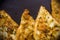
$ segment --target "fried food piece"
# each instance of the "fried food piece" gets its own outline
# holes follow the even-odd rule
[[[52,15],[60,24],[60,0],[51,0],[52,11]]]
[[[3,40],[14,40],[15,39],[14,36],[15,38],[15,33],[18,27],[18,24],[10,17],[11,16],[7,14],[4,10],[0,10],[0,32],[1,34],[0,35],[3,35],[1,36],[0,37],[2,37]]]
[[[52,17],[47,10],[45,9],[45,7],[43,6],[41,6],[37,16],[38,15],[36,19],[35,26],[34,26],[35,28],[34,28],[34,38],[35,38],[35,40],[55,40],[55,38],[54,37],[58,35],[56,33],[54,37],[52,36],[51,35],[53,31],[52,30],[57,27],[58,28],[58,31],[54,30],[54,32],[59,33],[59,31],[60,29],[59,28],[60,27],[60,24]],[[50,32],[51,32],[51,34],[49,35]],[[55,25],[57,25],[56,27]],[[58,26],[59,26],[59,27]]]
[[[26,8],[23,13],[21,18],[21,22],[19,28],[17,30],[16,36],[16,40],[34,40],[33,35],[34,22],[34,19],[28,14],[29,12]]]

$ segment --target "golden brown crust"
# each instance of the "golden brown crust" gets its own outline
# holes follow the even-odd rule
[[[54,32],[58,33],[58,32],[56,32],[56,30],[54,30],[56,28],[55,25],[59,25],[60,26],[60,24],[49,14],[49,12],[45,9],[45,7],[41,6],[39,12],[38,12],[38,16],[37,15],[36,22],[35,22],[35,26],[34,26],[35,28],[34,28],[34,38],[35,38],[35,40],[55,40],[55,38],[53,36],[51,36],[52,33],[49,35],[50,32],[53,32],[53,31],[50,30],[54,30]],[[59,27],[57,27],[59,31]],[[57,34],[54,34],[57,35]],[[52,38],[51,38],[52,37]]]
[[[3,10],[0,11],[0,17],[1,15],[2,19],[6,19],[5,20],[4,26],[6,23],[6,27],[7,26],[10,26],[14,28],[14,26],[18,26],[18,25],[10,16],[10,15]],[[11,23],[11,26],[10,24],[8,25],[8,23]]]
[[[3,38],[4,36],[3,40],[14,40],[13,36],[14,37],[15,37],[15,33],[17,29],[18,25],[10,16],[10,15],[7,14],[4,10],[0,10],[0,31],[2,32]],[[1,31],[1,30],[2,30],[3,31]]]
[[[16,36],[16,40],[33,40],[34,38],[33,37],[33,33],[34,23],[34,19],[28,14],[29,12],[26,8],[23,13],[21,18],[21,22],[19,28],[17,30]]]
[[[51,0],[52,11],[52,15],[56,20],[57,21],[60,23],[60,0]]]

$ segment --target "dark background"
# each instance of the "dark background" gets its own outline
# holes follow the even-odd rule
[[[19,24],[21,19],[20,19],[23,11],[25,10],[23,9],[28,9],[30,11],[30,15],[35,19],[38,13],[39,9],[41,5],[45,6],[47,10],[51,13],[51,0],[0,0],[0,10],[4,10],[10,14],[8,15],[12,15],[10,16]]]

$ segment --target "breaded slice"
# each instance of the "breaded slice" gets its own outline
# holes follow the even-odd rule
[[[46,10],[46,8],[43,6],[41,6],[38,13],[37,18],[36,18],[35,26],[34,26],[35,28],[34,28],[34,38],[35,38],[35,40],[55,40],[55,38],[54,37],[56,37],[56,35],[57,35],[58,31],[56,31],[58,27],[58,30],[60,30],[59,28],[60,24],[51,16],[48,11]],[[54,32],[57,32],[55,33],[55,36],[52,34],[54,29]],[[52,37],[51,34],[53,35]],[[55,30],[56,29],[56,30]],[[54,36],[54,37],[53,37]]]
[[[56,20],[57,21],[60,23],[60,0],[51,0],[51,4],[52,10],[52,15]]]
[[[23,13],[21,18],[21,22],[19,28],[17,30],[16,36],[16,40],[34,40],[33,35],[34,22],[34,20],[29,14],[29,12],[26,8]]]
[[[3,35],[1,36],[2,38],[1,39],[3,39],[3,40],[14,40],[15,38],[14,38],[15,37],[15,33],[18,27],[18,24],[11,18],[10,15],[8,15],[8,13],[5,12],[4,10],[0,10],[0,32],[1,34],[0,35]],[[2,36],[3,36],[3,37]]]

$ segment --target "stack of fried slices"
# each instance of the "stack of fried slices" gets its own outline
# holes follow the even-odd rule
[[[28,9],[25,9],[23,13],[22,13],[20,25],[19,25],[10,17],[11,16],[7,14],[4,10],[0,10],[0,39],[3,40],[57,40],[57,39],[60,34],[60,15],[59,17],[60,11],[58,10],[60,10],[58,1],[60,0],[52,0],[52,4],[51,2],[52,8],[52,14],[49,13],[44,6],[41,6],[39,10],[38,14],[35,20],[34,20],[32,16],[29,15],[29,13],[30,13]],[[56,5],[55,6],[55,4],[56,4]]]

